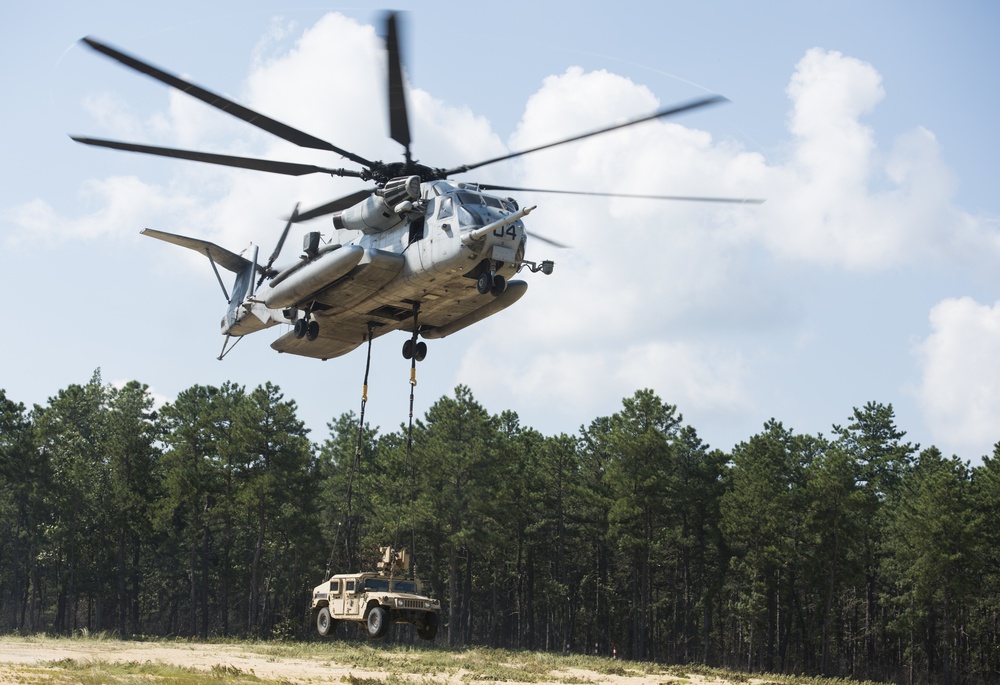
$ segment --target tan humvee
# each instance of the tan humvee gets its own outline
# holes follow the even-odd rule
[[[347,574],[335,574],[314,589],[311,602],[313,616],[318,633],[324,637],[332,635],[340,621],[349,621],[366,625],[368,636],[374,639],[383,638],[392,623],[408,623],[416,626],[418,637],[431,641],[437,633],[440,602],[422,594],[421,581],[406,578],[411,562],[410,555],[404,550],[397,552],[388,547],[382,548],[383,558],[377,565],[378,571]]]

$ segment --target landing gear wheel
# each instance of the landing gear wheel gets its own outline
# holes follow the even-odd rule
[[[323,637],[330,637],[336,629],[337,621],[332,618],[328,607],[322,607],[317,614],[316,619],[316,626],[318,634]]]
[[[506,289],[506,281],[503,276],[499,275],[495,275],[493,279],[493,284],[491,289],[491,293],[496,297],[502,294]]]
[[[408,339],[403,343],[402,354],[405,359],[410,359],[415,358],[418,362],[422,361],[426,358],[427,350],[427,345],[425,342],[421,341],[414,344],[413,339]]]
[[[426,615],[423,622],[417,625],[417,633],[420,638],[426,640],[433,640],[437,633],[438,625],[438,614],[429,612]]]
[[[372,639],[380,639],[385,636],[389,626],[389,618],[387,609],[380,607],[373,607],[369,613],[366,624],[368,636]]]
[[[479,276],[477,280],[477,289],[480,294],[486,294],[490,292],[493,286],[493,277],[491,273],[484,271]]]
[[[319,325],[317,321],[310,321],[306,327],[305,337],[309,341],[313,341],[317,339],[319,335]]]
[[[307,331],[308,323],[305,319],[299,319],[295,321],[293,330],[294,338],[299,339],[305,337]]]

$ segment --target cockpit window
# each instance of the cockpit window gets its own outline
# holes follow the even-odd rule
[[[459,225],[465,227],[477,227],[483,225],[481,218],[478,215],[471,212],[464,206],[460,205],[458,211]]]
[[[453,202],[453,198],[450,196],[445,196],[441,198],[440,207],[438,214],[439,219],[449,218],[454,215]]]
[[[459,192],[457,195],[460,203],[464,205],[483,205],[483,197],[477,194],[468,192]]]
[[[436,181],[431,186],[435,194],[435,195],[439,196],[453,191],[455,187],[450,183],[446,181]]]
[[[502,201],[498,198],[487,195],[484,195],[483,198],[488,206],[501,209],[504,208]]]
[[[436,198],[431,197],[426,204],[425,215],[429,218],[433,217],[436,209]]]

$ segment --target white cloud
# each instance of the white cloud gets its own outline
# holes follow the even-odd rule
[[[601,412],[614,411],[622,397],[631,396],[637,389],[652,388],[669,402],[685,409],[737,412],[751,406],[753,399],[747,385],[748,371],[739,352],[722,345],[703,345],[686,341],[668,341],[646,340],[624,345],[612,350],[606,347],[586,344],[563,349],[546,345],[533,354],[519,356],[516,338],[508,335],[500,347],[490,341],[499,338],[483,336],[467,349],[458,375],[488,401],[496,394],[517,397],[516,406],[527,412],[556,414],[565,417],[595,416]]]
[[[113,176],[102,179],[90,179],[84,182],[78,194],[81,204],[92,209],[89,213],[76,217],[61,216],[52,206],[40,199],[30,201],[7,212],[10,222],[18,229],[7,236],[6,241],[9,246],[30,241],[39,241],[51,245],[67,239],[90,241],[101,238],[120,238],[137,234],[150,218],[156,216],[185,214],[197,209],[197,202],[186,189],[174,189],[148,184],[133,176]]]
[[[623,397],[640,387],[652,387],[671,400],[725,412],[754,403],[748,383],[751,373],[739,355],[696,345],[708,328],[718,336],[785,326],[794,333],[809,293],[797,283],[804,263],[844,270],[880,270],[923,260],[951,261],[960,247],[965,259],[981,260],[997,253],[995,232],[952,205],[955,182],[932,132],[918,127],[899,136],[887,153],[879,150],[874,131],[862,120],[885,96],[878,72],[868,64],[835,52],[811,49],[798,64],[787,91],[792,101],[786,157],[769,159],[694,128],[667,121],[655,122],[531,155],[521,160],[522,185],[616,192],[766,197],[761,207],[601,200],[544,196],[519,198],[541,206],[530,218],[529,229],[573,244],[573,251],[559,253],[534,243],[528,258],[554,257],[558,263],[553,277],[532,279],[532,291],[504,317],[504,329],[522,332],[505,349],[518,363],[519,403],[526,385],[553,402],[586,402],[588,386]],[[529,101],[510,147],[521,150],[652,110],[660,105],[647,89],[619,76],[574,68],[549,78]],[[470,351],[462,368],[472,375],[486,360]],[[629,373],[631,359],[643,359],[642,373]],[[743,349],[756,359],[752,339],[743,339]]]
[[[143,133],[143,126],[138,117],[129,104],[119,95],[107,92],[101,92],[85,96],[83,104],[84,110],[93,118],[98,131],[114,131],[116,136],[131,140],[141,137]]]
[[[1000,440],[1000,300],[991,306],[981,304],[968,297],[942,300],[930,312],[931,333],[915,349],[922,368],[922,380],[918,390],[919,400],[935,438],[957,448],[978,449],[981,454],[987,454],[994,443]]]
[[[34,199],[11,209],[5,210],[3,214],[6,221],[17,228],[4,238],[6,246],[11,247],[30,240],[51,240],[61,220],[52,206],[40,199]]]
[[[815,152],[813,162],[816,166],[836,165],[836,159],[847,161],[854,158],[864,161],[872,144],[870,131],[859,123],[858,118],[872,109],[884,96],[880,75],[872,66],[860,60],[844,56],[838,52],[813,48],[807,52],[797,65],[786,92],[795,104],[790,116],[789,130],[804,143],[808,142],[817,148],[803,149],[802,156],[808,158],[807,152]],[[832,150],[837,152],[833,161],[825,153]]]
[[[960,237],[980,259],[998,256],[996,237],[990,229],[951,204],[957,182],[941,156],[940,147],[933,133],[920,127],[899,135],[887,153],[877,148],[875,132],[861,121],[885,96],[879,74],[870,64],[836,53],[813,48],[799,61],[787,91],[793,103],[788,127],[792,136],[787,159],[768,168],[768,202],[760,212],[760,230],[767,245],[776,253],[794,261],[800,259],[850,269],[878,270],[953,253]],[[985,246],[993,256],[981,254]]]

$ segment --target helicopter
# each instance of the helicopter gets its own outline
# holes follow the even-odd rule
[[[361,168],[337,168],[177,149],[80,136],[70,137],[81,144],[293,176],[312,174],[358,178],[370,186],[306,211],[293,210],[268,260],[259,264],[259,246],[239,254],[202,239],[146,228],[141,234],[206,254],[228,303],[220,327],[225,339],[218,359],[222,360],[243,336],[283,324],[288,329],[270,344],[275,351],[325,360],[345,355],[367,341],[398,329],[411,333],[402,348],[404,358],[422,362],[428,352],[425,340],[441,339],[496,314],[517,302],[527,292],[527,282],[515,277],[522,272],[553,274],[554,260],[526,260],[528,237],[559,248],[566,245],[527,231],[523,220],[537,205],[521,206],[508,192],[567,194],[664,200],[756,203],[760,200],[693,196],[641,195],[517,187],[457,181],[453,177],[492,164],[657,119],[674,116],[725,101],[720,95],[706,96],[593,131],[481,161],[449,168],[430,167],[413,159],[399,35],[400,19],[396,12],[385,13],[383,33],[388,59],[389,136],[403,147],[403,161],[373,161],[266,116],[89,36],[82,39],[84,46],[297,146],[331,152]],[[301,257],[289,266],[274,267],[293,224],[332,215],[333,231],[327,236],[318,231],[305,232]],[[228,291],[218,267],[236,274]]]

